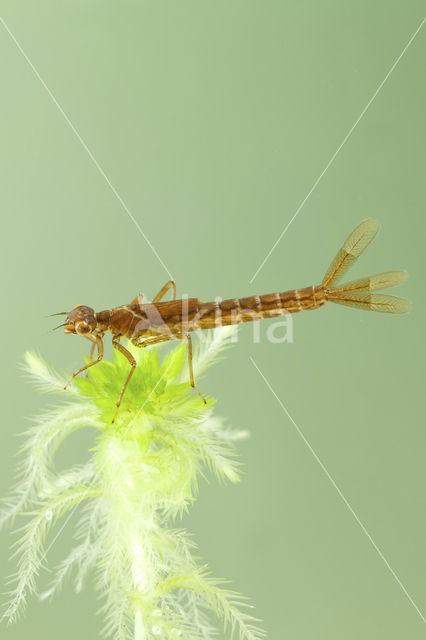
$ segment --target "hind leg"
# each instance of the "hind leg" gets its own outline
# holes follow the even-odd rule
[[[172,301],[176,299],[176,286],[174,281],[171,280],[166,283],[153,299],[153,303],[159,302],[164,296],[171,287],[172,289]],[[143,294],[138,294],[130,303],[131,306],[136,304],[143,305]]]
[[[148,338],[141,342],[134,341],[133,344],[136,346],[142,348],[163,342],[168,341],[175,339],[182,340],[186,340],[188,344],[188,366],[189,370],[190,384],[194,391],[199,395],[205,405],[207,403],[204,397],[195,385],[193,369],[193,358],[192,341],[191,336],[187,333],[179,333],[177,334],[173,334],[169,336],[160,336],[156,337]]]
[[[153,303],[159,302],[164,296],[171,287],[172,289],[172,301],[176,299],[176,286],[174,281],[172,280],[171,280],[166,283],[154,298]]]
[[[193,360],[192,343],[192,339],[189,333],[183,333],[181,334],[176,334],[175,337],[182,340],[187,340],[188,346],[188,366],[189,370],[190,384],[194,391],[199,395],[205,405],[208,403],[202,394],[198,389],[195,384],[193,370]]]

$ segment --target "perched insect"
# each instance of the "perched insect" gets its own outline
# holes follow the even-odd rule
[[[79,304],[70,311],[55,315],[67,315],[64,333],[78,334],[92,341],[91,361],[74,373],[65,388],[70,384],[74,377],[101,361],[103,357],[103,335],[109,330],[112,334],[112,345],[126,357],[131,367],[117,400],[114,421],[124,394],[136,366],[136,362],[132,354],[118,341],[125,336],[137,347],[146,347],[174,339],[187,340],[190,384],[205,403],[204,398],[195,385],[192,364],[192,343],[190,332],[199,329],[207,329],[277,316],[320,307],[328,301],[361,309],[391,313],[406,313],[411,305],[401,298],[375,293],[376,290],[386,289],[402,283],[408,275],[403,271],[394,271],[360,279],[344,284],[338,283],[369,244],[378,231],[378,223],[374,220],[365,220],[348,237],[329,267],[320,285],[278,293],[274,293],[205,303],[196,298],[187,298],[176,300],[176,290],[174,281],[167,282],[151,303],[144,304],[142,295],[138,295],[130,304],[96,313],[92,308]],[[172,300],[165,302],[160,301],[170,288],[172,292]],[[97,346],[97,358],[93,358]]]

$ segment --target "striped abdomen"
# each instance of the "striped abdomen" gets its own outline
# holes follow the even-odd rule
[[[199,315],[195,329],[205,329],[268,318],[278,317],[287,313],[294,313],[299,311],[318,308],[326,302],[325,293],[322,287],[307,287],[307,288],[263,295],[201,304],[199,308]]]

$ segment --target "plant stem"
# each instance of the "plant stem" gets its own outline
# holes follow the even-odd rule
[[[141,611],[137,611],[135,615],[135,640],[145,640],[145,634],[143,626],[142,614]]]

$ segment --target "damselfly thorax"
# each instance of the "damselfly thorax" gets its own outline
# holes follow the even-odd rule
[[[151,303],[144,303],[140,293],[130,304],[95,313],[92,308],[82,305],[75,306],[71,312],[63,312],[67,317],[63,325],[65,332],[84,336],[92,342],[91,361],[74,373],[66,387],[75,376],[101,361],[103,356],[103,337],[106,332],[112,333],[112,345],[126,357],[131,367],[117,401],[117,412],[136,365],[133,355],[120,343],[120,339],[127,338],[137,347],[145,347],[176,339],[187,341],[190,384],[204,402],[204,398],[195,385],[192,364],[192,331],[207,329],[280,316],[305,310],[316,309],[329,301],[362,309],[391,313],[404,313],[410,309],[409,303],[401,298],[375,293],[375,291],[392,287],[402,283],[408,275],[403,271],[394,271],[360,279],[346,284],[339,284],[346,272],[366,248],[378,231],[378,223],[374,220],[365,220],[348,237],[331,264],[320,285],[287,291],[204,303],[197,298],[184,298],[176,301],[176,288],[173,280],[166,283]],[[161,301],[170,288],[172,295],[172,301]],[[93,358],[97,346],[97,358]]]

